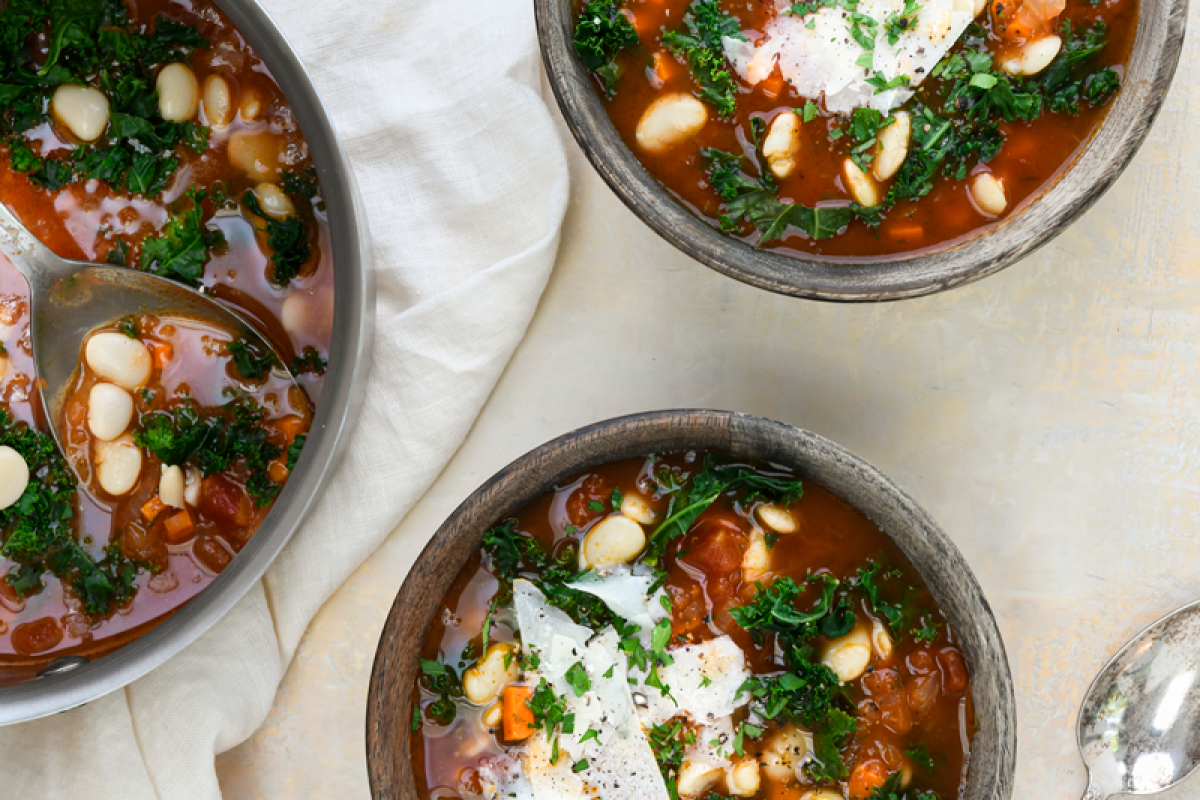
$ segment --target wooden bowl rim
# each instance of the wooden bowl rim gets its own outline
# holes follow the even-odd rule
[[[1033,252],[1059,234],[1095,203],[1120,175],[1144,141],[1169,89],[1183,46],[1188,0],[1141,0],[1137,34],[1122,88],[1096,132],[1040,194],[1000,224],[964,241],[926,253],[848,261],[834,257],[795,257],[757,248],[723,234],[684,207],[650,175],[618,135],[592,85],[588,71],[572,50],[573,0],[534,0],[539,43],[549,82],[569,129],[596,171],[634,214],[679,250],[720,273],[756,287],[781,294],[826,301],[851,302],[885,301],[923,296],[970,283],[997,272]]]
[[[972,743],[970,774],[964,800],[1009,800],[1012,791],[1016,748],[1016,708],[1012,680],[1003,641],[990,607],[975,578],[955,545],[920,506],[876,468],[834,443],[808,431],[757,416],[723,411],[689,409],[649,412],[607,420],[569,432],[521,456],[486,481],[449,516],[417,558],[398,593],[382,631],[370,679],[366,720],[367,763],[372,797],[382,800],[417,797],[410,757],[411,688],[417,672],[419,649],[444,593],[469,556],[477,550],[485,529],[570,475],[597,464],[646,453],[710,449],[793,467],[804,480],[813,480],[860,509],[864,503],[878,506],[871,518],[902,548],[945,611],[962,643],[971,673],[978,728]],[[821,472],[844,477],[845,485],[838,487],[812,477]],[[953,607],[944,602],[953,594]]]

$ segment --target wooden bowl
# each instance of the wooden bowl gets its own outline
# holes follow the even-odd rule
[[[796,257],[757,248],[724,234],[680,204],[650,175],[616,132],[572,43],[576,12],[572,0],[534,0],[540,47],[550,83],[569,128],[597,172],[628,207],[664,239],[708,267],[756,287],[783,294],[828,301],[882,301],[927,295],[969,283],[991,274],[1032,253],[1070,225],[1104,193],[1125,168],[1148,133],[1166,95],[1182,49],[1188,0],[1141,0],[1138,32],[1121,90],[1096,134],[1053,184],[999,224],[966,241],[919,254],[866,259],[854,263],[820,256]]]
[[[1014,692],[1003,643],[989,606],[962,555],[924,510],[883,474],[849,452],[818,435],[759,417],[718,411],[680,410],[654,412],[609,420],[563,435],[512,462],[465,500],[436,533],[413,566],[394,603],[381,636],[370,682],[367,715],[367,759],[372,796],[378,800],[417,798],[410,756],[411,698],[421,644],[446,591],[470,555],[478,550],[484,530],[573,474],[599,464],[651,453],[707,449],[793,468],[801,478],[825,487],[876,522],[912,563],[952,625],[969,667],[978,729],[973,739],[968,786],[962,800],[1007,800],[1011,794],[1015,764],[1016,732]]]

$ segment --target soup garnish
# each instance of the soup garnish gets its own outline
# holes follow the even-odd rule
[[[786,252],[865,257],[922,250],[962,239],[1005,218],[1049,184],[1087,140],[1120,87],[1136,24],[1136,0],[825,0],[754,3],[726,0],[592,0],[579,6],[574,43],[619,134],[656,179],[688,207],[725,232],[756,245]]]
[[[900,550],[875,526],[824,488],[802,483],[785,470],[738,463],[716,453],[690,453],[621,461],[589,470],[541,496],[485,533],[480,550],[456,577],[422,646],[419,676],[413,689],[412,756],[420,796],[476,798],[723,798],[925,800],[957,797],[965,784],[974,722],[966,665],[946,619]]]
[[[189,318],[141,315],[93,332],[82,346],[78,372],[63,404],[64,454],[56,450],[38,404],[29,338],[27,287],[7,262],[0,276],[0,684],[23,681],[61,654],[102,655],[148,630],[208,585],[246,543],[267,514],[300,456],[326,370],[332,317],[332,273],[324,202],[304,137],[270,72],[225,15],[207,0],[71,3],[19,0],[0,9],[0,144],[0,197],[40,239],[62,256],[148,271],[215,295],[264,329],[297,379],[294,384],[273,355],[212,324]]]

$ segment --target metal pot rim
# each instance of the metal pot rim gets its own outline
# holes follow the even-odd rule
[[[334,316],[327,377],[303,454],[270,513],[240,553],[211,584],[156,627],[125,646],[90,663],[0,690],[0,725],[26,721],[74,708],[120,688],[154,669],[188,646],[219,620],[258,581],[309,512],[328,483],[346,447],[364,399],[373,343],[375,288],[368,231],[359,192],[321,100],[307,72],[284,35],[261,7],[250,0],[214,0],[260,56],[285,94],[304,133],[319,176],[328,214],[334,272]]]

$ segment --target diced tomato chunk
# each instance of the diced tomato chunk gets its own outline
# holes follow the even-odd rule
[[[27,655],[32,655],[49,651],[58,645],[63,640],[63,630],[57,621],[51,617],[46,617],[18,625],[14,628],[11,638],[12,646],[17,652]]]
[[[888,766],[880,760],[870,759],[858,764],[851,775],[849,783],[849,800],[864,800],[872,795],[875,789],[883,785],[889,776]]]
[[[598,518],[609,513],[612,509],[612,495],[616,485],[608,478],[597,474],[593,474],[586,477],[578,488],[573,491],[566,502],[566,510],[572,525],[581,528]]]
[[[215,521],[241,526],[248,525],[253,519],[253,510],[249,498],[241,487],[223,475],[214,475],[204,479],[201,485],[199,508],[202,513]]]
[[[961,655],[955,649],[945,649],[939,653],[938,660],[942,668],[943,682],[943,690],[948,695],[957,695],[966,690],[968,683],[967,671]]]

